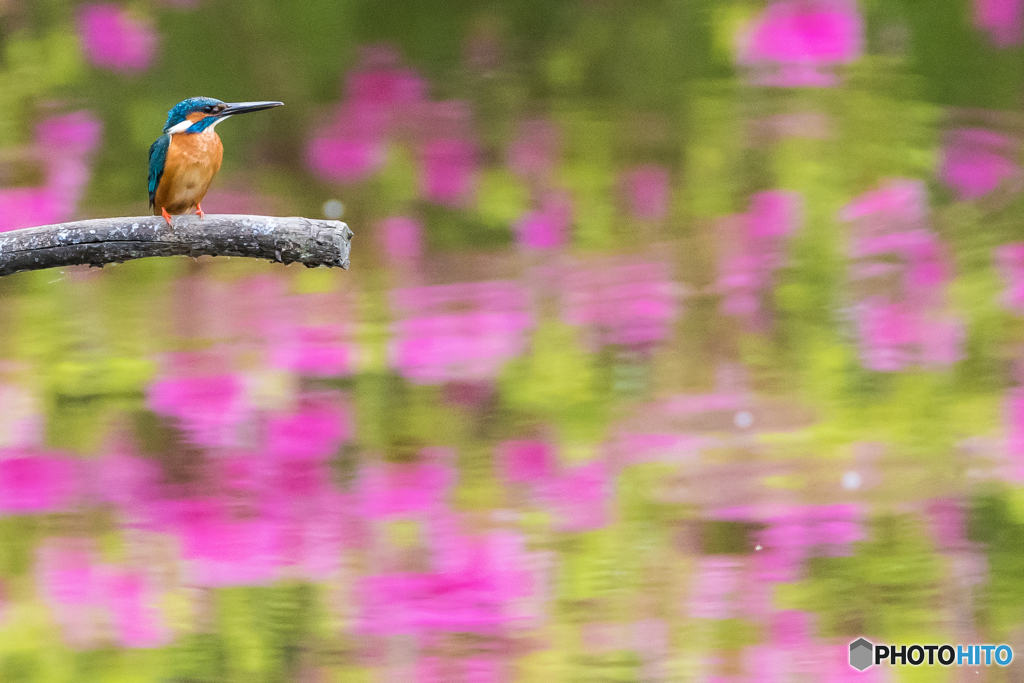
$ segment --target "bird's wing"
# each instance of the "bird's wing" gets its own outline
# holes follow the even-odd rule
[[[149,202],[151,209],[155,203],[155,196],[158,185],[163,174],[170,140],[170,135],[163,135],[152,144],[149,153],[149,171],[148,180]]]

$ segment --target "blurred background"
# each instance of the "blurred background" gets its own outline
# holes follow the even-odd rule
[[[1017,667],[851,670],[846,647],[857,636],[888,643],[1009,643],[1024,657],[1024,179],[1021,166],[1024,0],[543,0],[495,1],[261,0],[0,0],[0,229],[147,212],[147,152],[172,105],[188,96],[285,101],[285,107],[221,125],[226,164],[203,204],[208,212],[342,218],[355,232],[351,271],[288,267],[242,259],[150,259],[99,269],[56,269],[0,279],[0,682],[345,682],[1021,680]]]

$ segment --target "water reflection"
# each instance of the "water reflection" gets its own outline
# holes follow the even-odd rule
[[[204,203],[210,211],[344,216],[357,232],[351,272],[315,271],[228,259],[170,259],[4,277],[0,290],[0,682],[103,680],[202,681],[884,681],[907,674],[878,666],[860,674],[847,665],[848,642],[1006,643],[1023,653],[1024,397],[1020,338],[1024,296],[1019,115],[1021,1],[985,0],[924,9],[842,0],[765,2],[402,7],[408,21],[383,20],[374,2],[250,3],[244,11],[217,0],[169,0],[153,5],[0,3],[0,129],[0,230],[90,216],[142,212],[145,147],[182,86],[236,99],[283,98],[281,120],[239,124],[228,165]],[[915,669],[921,679],[1003,680],[1011,669]]]

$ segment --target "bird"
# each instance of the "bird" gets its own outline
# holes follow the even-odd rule
[[[169,110],[163,133],[150,147],[148,184],[150,208],[156,216],[163,216],[168,225],[172,225],[171,215],[180,215],[195,209],[201,219],[205,215],[200,204],[221,166],[223,155],[223,145],[214,128],[221,122],[235,115],[260,111],[284,105],[276,101],[261,101],[229,103],[210,97],[193,97],[181,101]]]

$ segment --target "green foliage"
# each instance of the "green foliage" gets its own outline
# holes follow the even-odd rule
[[[867,634],[892,641],[908,633],[934,629],[939,623],[937,604],[941,566],[918,521],[909,517],[890,516],[875,520],[871,523],[869,540],[856,545],[855,554],[849,557],[814,557],[808,563],[808,577],[800,584],[798,606],[818,613],[820,634],[825,637],[854,637]]]
[[[9,577],[21,577],[26,575],[32,568],[34,564],[36,546],[41,539],[40,520],[33,516],[9,516],[0,518],[0,576]]]
[[[383,450],[387,458],[394,461],[408,461],[414,459],[421,448],[428,445],[455,445],[466,439],[466,419],[439,399],[440,389],[432,386],[414,385],[397,375],[363,373],[356,380],[354,393],[357,412],[357,432],[363,447]]]
[[[967,536],[971,541],[981,544],[987,560],[989,580],[982,590],[979,608],[982,621],[994,639],[1007,638],[1019,625],[1021,611],[1024,606],[1024,555],[1020,551],[1024,538],[1024,517],[1013,514],[1008,496],[1004,494],[988,494],[974,500],[968,520]]]
[[[527,413],[545,416],[562,429],[565,436],[571,440],[594,440],[602,434],[607,408],[604,388],[607,380],[596,358],[582,349],[575,329],[560,322],[545,320],[535,330],[529,354],[509,363],[501,378],[502,396],[510,407]]]

